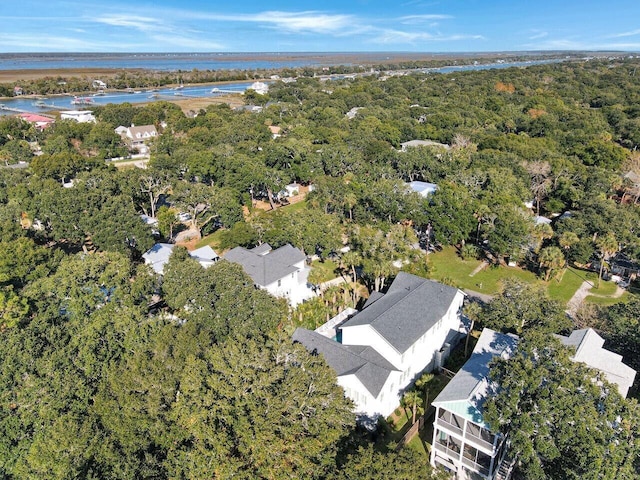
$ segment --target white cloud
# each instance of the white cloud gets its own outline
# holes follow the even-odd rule
[[[548,36],[548,32],[542,31],[538,31],[534,30],[533,33],[533,35],[529,36],[529,40],[532,40],[544,38]]]
[[[91,51],[122,51],[135,50],[136,45],[119,42],[115,42],[93,41],[85,37],[79,38],[43,34],[39,35],[10,33],[12,34],[1,33],[0,36],[0,50],[25,52],[34,51],[53,51],[68,52]]]
[[[454,18],[450,15],[438,14],[425,14],[423,15],[411,15],[400,17],[397,20],[403,24],[410,25],[421,24],[435,20],[442,20]]]
[[[415,43],[420,41],[435,42],[451,41],[468,40],[482,40],[485,38],[481,35],[454,34],[450,35],[434,34],[426,32],[410,32],[392,29],[382,29],[376,37],[371,40],[375,43],[391,44],[404,43]]]
[[[253,14],[223,14],[192,12],[181,12],[186,17],[204,20],[223,21],[230,21],[262,24],[266,26],[279,29],[285,32],[302,33],[306,32],[317,33],[335,33],[347,28],[356,23],[356,19],[354,16],[345,14],[329,14],[317,11],[288,12],[280,11],[266,11]]]
[[[129,15],[123,14],[111,14],[98,17],[93,17],[84,19],[91,21],[111,26],[130,28],[143,32],[156,32],[162,28],[167,28],[168,26],[163,20],[155,18]]]
[[[606,37],[608,38],[619,38],[624,37],[635,36],[640,35],[640,29],[616,34],[613,34]]]

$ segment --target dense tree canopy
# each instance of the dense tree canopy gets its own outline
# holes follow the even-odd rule
[[[584,266],[620,251],[640,261],[640,209],[629,193],[640,141],[640,79],[637,59],[581,61],[443,75],[414,72],[400,77],[372,75],[321,82],[310,68],[293,82],[272,82],[268,99],[249,94],[247,100],[266,104],[259,114],[214,104],[186,117],[177,105],[158,101],[139,107],[128,104],[95,107],[96,124],[59,121],[40,133],[18,118],[0,117],[0,164],[28,163],[25,169],[0,168],[0,436],[0,476],[8,478],[310,478],[345,479],[428,476],[430,469],[408,451],[391,454],[354,443],[353,416],[330,368],[282,335],[292,322],[286,304],[255,288],[242,269],[223,260],[206,270],[176,246],[161,281],[141,262],[141,256],[155,241],[174,241],[178,232],[189,229],[221,238],[220,247],[292,244],[310,256],[334,259],[347,280],[362,281],[372,290],[383,290],[400,266],[427,271],[426,249],[455,244],[462,256],[479,256],[496,263],[514,259],[547,279],[570,263]],[[637,409],[592,380],[598,375],[568,361],[568,353],[554,343],[529,334],[572,328],[563,308],[538,289],[513,281],[477,316],[484,326],[525,335],[519,355],[498,366],[495,380],[503,389],[489,410],[496,428],[513,429],[522,473],[532,478],[630,478],[637,449]],[[600,311],[595,323],[611,349],[638,364],[637,301]],[[148,169],[118,170],[103,159],[125,151],[113,128],[132,125],[154,124],[162,135],[154,141]],[[174,74],[118,72],[113,86],[162,85],[176,81]],[[302,204],[286,206],[285,186],[293,181],[312,190]],[[253,75],[248,72],[184,72],[191,81]],[[408,189],[410,180],[436,183],[437,191],[424,197]],[[33,86],[43,92],[62,92],[59,82],[43,80]],[[402,151],[402,142],[431,139],[432,144]],[[332,292],[355,303],[356,287]],[[334,307],[320,298],[322,317]],[[273,139],[269,126],[280,126],[281,136]],[[331,67],[337,73],[360,67]]]
[[[639,467],[640,437],[638,432],[640,410],[635,400],[626,400],[618,393],[617,388],[606,381],[603,373],[571,360],[571,351],[553,338],[536,333],[524,335],[511,359],[496,359],[490,374],[498,392],[485,403],[485,417],[491,426],[509,435],[511,452],[517,459],[517,468],[522,477],[528,479],[545,479],[568,478],[595,479],[599,478],[622,479],[636,478]]]

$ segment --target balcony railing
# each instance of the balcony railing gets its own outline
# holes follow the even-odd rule
[[[436,424],[460,436],[462,436],[462,430],[461,428],[450,423],[441,418],[438,418]]]
[[[440,452],[444,453],[457,460],[460,456],[460,452],[452,449],[447,448],[447,447],[437,442],[436,441],[435,446],[436,450]]]
[[[493,451],[493,444],[479,437],[472,434],[467,430],[464,437],[465,442],[472,444],[492,453]]]
[[[481,474],[481,475],[488,476],[489,474],[489,469],[486,467],[479,464],[474,461],[463,456],[462,461],[463,465],[464,465],[472,470]]]

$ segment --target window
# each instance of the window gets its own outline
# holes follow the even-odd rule
[[[281,279],[279,279],[277,283],[277,286],[280,287],[281,287]]]
[[[464,420],[451,412],[444,410],[439,410],[438,417],[444,421],[460,429],[463,429]]]
[[[478,438],[486,442],[493,444],[494,439],[494,435],[488,430],[477,425],[473,423],[469,422],[467,428],[467,430],[472,437]]]
[[[467,458],[474,462],[476,461],[476,456],[478,452],[475,448],[466,444],[465,443],[463,455]]]
[[[480,451],[478,451],[477,460],[476,462],[480,465],[488,470],[490,468],[491,458],[490,456]]]

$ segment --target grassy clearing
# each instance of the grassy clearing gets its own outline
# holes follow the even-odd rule
[[[601,281],[599,288],[592,288],[591,291],[592,294],[600,296],[601,295],[606,296],[610,296],[615,294],[617,290],[617,283],[610,281]],[[597,286],[597,276],[596,279],[593,283]]]
[[[218,253],[220,253],[220,244],[222,232],[225,230],[218,229],[213,233],[204,237],[196,243],[196,248],[200,248],[208,245],[212,247]]]
[[[281,207],[279,208],[285,209],[288,213],[297,212],[304,210],[307,208],[307,204],[306,200],[305,200]]]
[[[608,296],[609,297],[604,297],[593,295],[589,295],[585,298],[585,302],[586,302],[602,306],[610,306],[618,303],[625,302],[629,300],[631,294],[629,292],[625,292],[622,296],[618,297],[614,297]]]
[[[510,267],[490,265],[470,276],[483,262],[474,259],[462,260],[454,247],[448,247],[439,252],[428,255],[429,269],[429,277],[438,281],[447,280],[457,287],[477,291],[484,294],[493,295],[499,292],[501,282],[508,278],[516,278],[530,284],[537,284],[545,286],[550,297],[566,305],[585,280],[597,285],[598,273],[572,268],[568,268],[562,276],[554,278],[547,282],[542,281],[536,274],[517,267]],[[593,288],[586,300],[601,305],[611,305],[624,300],[629,297],[612,298],[616,291],[616,285],[612,282],[602,281],[599,289]]]
[[[339,276],[338,267],[337,263],[331,260],[326,260],[323,262],[316,260],[311,264],[310,281],[312,283],[317,284],[331,280]]]
[[[547,290],[550,298],[557,300],[564,304],[568,302],[585,280],[595,284],[597,280],[597,275],[592,272],[581,270],[574,268],[568,268],[561,277],[559,276],[550,280],[548,283]]]
[[[507,278],[517,278],[529,283],[534,283],[539,281],[535,274],[516,267],[488,266],[474,275],[470,276],[483,262],[473,259],[462,260],[454,247],[447,247],[440,252],[429,254],[430,277],[436,280],[450,279],[454,285],[460,288],[472,290],[491,295],[499,292],[500,282]]]

